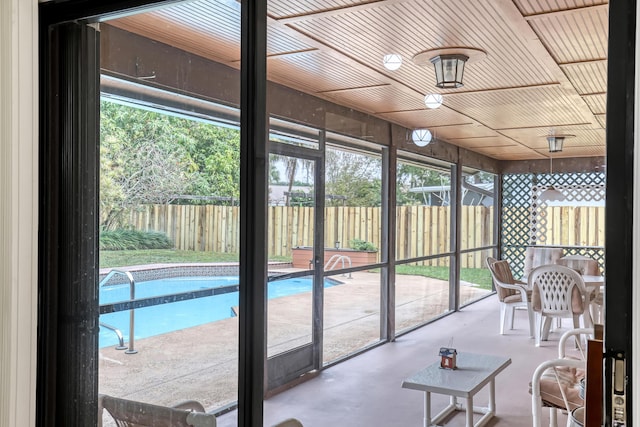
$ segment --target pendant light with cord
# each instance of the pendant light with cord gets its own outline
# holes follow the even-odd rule
[[[549,135],[547,139],[549,146],[550,172],[552,184],[540,194],[540,200],[545,201],[564,201],[566,198],[564,194],[553,186],[553,153],[562,151],[564,139],[573,135]]]

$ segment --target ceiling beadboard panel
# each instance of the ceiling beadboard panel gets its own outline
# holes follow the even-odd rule
[[[602,61],[581,63],[561,66],[578,93],[582,95],[600,93],[606,92],[607,84],[607,64],[604,60]]]
[[[509,0],[489,1],[443,0],[274,0],[268,2],[267,37],[268,79],[341,105],[368,113],[410,129],[426,127],[433,130],[438,139],[502,160],[536,159],[548,156],[544,135],[552,130],[576,135],[560,157],[602,155],[605,146],[608,14],[608,3],[601,0]],[[109,21],[112,25],[236,68],[240,67],[240,2],[236,0],[195,0]],[[433,65],[415,65],[412,59],[416,54],[430,49],[455,46],[480,49],[485,53],[481,59],[466,63],[463,88],[436,89]],[[435,111],[426,108],[422,99],[427,92],[444,94],[444,105]],[[396,72],[385,69],[381,59],[388,53],[399,53],[404,63]]]
[[[267,13],[271,16],[278,19],[284,18],[297,17],[318,13],[325,13],[343,10],[354,6],[363,5],[374,3],[378,3],[382,0],[269,0],[267,4]]]
[[[608,14],[606,8],[596,8],[579,10],[572,13],[556,14],[529,22],[533,29],[550,52],[554,59],[561,64],[598,59],[603,59],[607,57],[608,32]]]
[[[413,97],[400,90],[391,86],[383,86],[379,87],[364,88],[360,90],[345,91],[334,93],[324,93],[325,97],[338,103],[360,109],[365,112],[374,113],[378,111],[396,111],[404,109],[415,109],[424,108],[422,98]],[[380,108],[380,110],[375,109]]]
[[[171,22],[183,27],[187,27],[201,36],[205,40],[191,39],[191,43],[208,43],[210,49],[215,42],[230,43],[239,47],[240,43],[240,32],[241,12],[239,3],[230,1],[224,2],[205,0],[197,0],[192,2],[179,3],[169,8],[160,9],[149,14],[167,22]],[[172,32],[166,36],[173,36]]]
[[[602,94],[583,96],[583,98],[588,105],[592,112],[596,115],[601,115],[605,114],[606,110],[606,94]]]
[[[466,125],[461,125],[431,126],[430,128],[438,137],[454,143],[454,140],[469,139],[477,138],[480,139],[487,140],[487,138],[503,138],[500,134],[490,129],[480,125],[474,124],[464,124]]]
[[[305,92],[312,93],[356,87],[380,85],[384,82],[352,68],[347,64],[339,63],[332,57],[321,51],[311,51],[294,54],[271,57],[268,62],[267,70],[269,79],[280,82],[289,82],[291,86]]]
[[[109,25],[153,39],[166,44],[209,59],[229,65],[237,60],[240,56],[240,41],[220,39],[210,35],[205,35],[189,27],[185,27],[152,13],[131,16],[109,21]]]
[[[578,145],[574,146],[566,146],[563,151],[560,157],[593,157],[606,156],[606,149],[605,145],[593,146],[583,146]]]
[[[544,149],[548,148],[547,135],[573,135],[573,137],[568,137],[564,142],[564,147],[571,147],[604,146],[606,137],[604,129],[593,127],[559,127],[551,129],[519,129],[504,131],[501,132],[510,138],[534,149]]]
[[[410,129],[427,127],[473,125],[473,121],[467,117],[455,111],[445,107],[433,110],[424,108],[421,105],[421,109],[396,112],[390,112],[377,114],[381,117],[392,122],[399,123],[403,123]]]
[[[557,86],[525,90],[516,90],[505,92],[493,92],[466,94],[448,97],[447,105],[459,111],[463,111],[483,124],[494,129],[537,127],[552,124],[556,126],[574,124],[590,123],[593,119],[591,114],[583,100],[579,96],[568,93],[563,89]],[[487,108],[488,104],[492,108]]]
[[[473,151],[478,152],[487,156],[501,160],[512,161],[520,160],[524,158],[534,160],[545,159],[544,155],[528,148],[517,145],[510,146],[504,146],[500,147],[496,146],[478,147],[473,148]],[[467,148],[471,150],[472,148]]]
[[[399,71],[386,73],[401,81],[411,82],[411,87],[425,93],[432,91],[435,84],[433,68],[413,65],[412,59],[415,55],[426,50],[448,46],[466,46],[486,51],[486,57],[465,67],[465,90],[474,90],[548,83],[556,81],[550,72],[536,63],[536,59],[519,38],[514,38],[511,27],[499,17],[491,2],[469,2],[462,0],[447,1],[438,0],[427,3],[419,2],[400,2],[373,8],[362,9],[337,15],[323,16],[289,25],[334,49],[346,52],[357,60],[370,65],[377,70],[384,72],[382,61],[384,54],[392,52],[401,54],[405,58]],[[485,31],[488,20],[493,30]]]
[[[555,12],[559,12],[592,7],[607,4],[608,2],[604,0],[525,0],[514,0],[514,2],[523,15],[527,16]]]
[[[268,23],[267,32],[267,56],[284,54],[292,52],[298,52],[313,49],[317,49],[317,47],[286,30],[286,29],[279,25],[275,25],[273,21]]]

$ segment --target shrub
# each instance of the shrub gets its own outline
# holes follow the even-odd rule
[[[350,242],[350,247],[355,250],[364,251],[377,251],[377,247],[372,244],[372,243],[359,239],[352,239]]]
[[[149,232],[133,230],[122,230],[104,231],[100,233],[100,250],[129,250],[152,249],[169,249],[173,248],[173,244],[165,234],[160,232]]]

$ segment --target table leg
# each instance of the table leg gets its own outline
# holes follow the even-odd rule
[[[473,416],[474,411],[473,404],[473,397],[470,397],[466,398],[466,427],[474,427]]]
[[[491,378],[489,385],[489,404],[488,408],[490,413],[494,414],[496,413],[495,394],[495,378]]]
[[[428,391],[425,391],[424,410],[424,414],[423,427],[431,427],[431,413],[430,394],[432,394]]]

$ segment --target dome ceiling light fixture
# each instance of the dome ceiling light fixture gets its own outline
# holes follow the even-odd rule
[[[475,62],[482,59],[486,56],[486,52],[480,49],[465,47],[448,47],[428,50],[417,54],[413,58],[413,62],[417,65],[433,65],[435,71],[436,83],[436,87],[443,89],[453,89],[462,87],[465,64]]]
[[[432,133],[427,129],[416,129],[412,131],[411,138],[414,144],[420,147],[424,147],[428,145],[432,140]]]
[[[392,53],[384,55],[383,60],[383,64],[385,68],[391,71],[394,71],[400,68],[402,64],[402,58],[400,54]]]
[[[443,97],[441,94],[437,94],[433,93],[434,94],[429,94],[425,95],[424,101],[427,108],[433,109],[437,109],[438,108],[442,105],[443,101]]]

